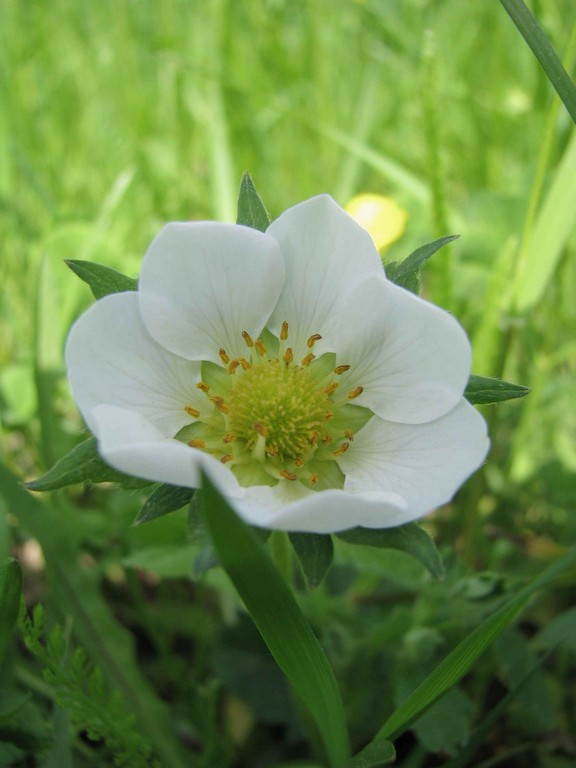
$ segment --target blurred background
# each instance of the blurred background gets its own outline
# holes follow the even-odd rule
[[[19,479],[39,476],[83,437],[83,425],[67,390],[62,352],[69,323],[92,301],[88,288],[67,269],[63,259],[96,260],[135,277],[148,244],[166,221],[200,219],[235,220],[237,191],[243,171],[248,170],[273,218],[292,204],[327,191],[344,207],[361,193],[387,197],[377,223],[397,238],[381,250],[385,264],[444,234],[462,237],[436,255],[424,270],[424,295],[454,313],[469,333],[474,347],[474,372],[527,385],[533,389],[528,398],[485,409],[494,445],[485,469],[467,484],[456,501],[427,523],[439,542],[458,558],[458,578],[471,573],[493,574],[472,586],[474,600],[498,593],[501,573],[532,574],[574,542],[576,530],[576,226],[576,135],[568,116],[518,31],[498,2],[464,3],[459,0],[122,0],[2,1],[0,8],[0,448],[2,460]],[[189,571],[189,549],[179,550],[186,521],[159,523],[153,534],[127,528],[139,503],[134,493],[75,489],[58,502],[68,524],[79,529],[76,546],[97,558],[101,576],[117,587],[126,580],[126,570],[155,562],[155,575],[184,577]],[[576,7],[572,0],[537,0],[531,6],[569,72],[576,61]],[[34,542],[30,569],[42,571],[43,537],[0,500],[0,556]],[[530,636],[557,616],[568,616],[568,654],[575,652],[576,613],[567,613],[574,595],[565,594],[532,625]],[[557,672],[546,730],[576,724],[574,705],[557,725],[566,694]],[[444,598],[426,596],[425,630],[440,634],[446,618],[433,613]],[[390,563],[371,569],[370,594]],[[402,582],[402,590],[421,594],[421,578]],[[415,654],[422,636],[410,636],[406,654]],[[564,768],[539,756],[527,764]],[[159,540],[165,549],[151,560],[150,547]]]

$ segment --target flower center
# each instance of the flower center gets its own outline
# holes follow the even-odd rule
[[[197,385],[207,398],[205,407],[197,408],[186,405],[185,409],[193,421],[176,436],[192,447],[205,451],[229,465],[242,485],[273,485],[283,481],[298,481],[317,490],[343,486],[344,476],[338,465],[338,458],[347,451],[354,439],[354,434],[374,415],[368,409],[351,403],[364,391],[361,385],[340,394],[340,377],[350,369],[350,365],[336,365],[336,355],[328,352],[316,358],[313,349],[321,334],[313,334],[307,341],[308,353],[297,363],[288,341],[288,323],[284,321],[278,338],[266,329],[255,342],[245,330],[242,335],[247,348],[247,356],[231,360],[225,349],[218,350],[222,366],[209,362],[202,363],[202,380]]]

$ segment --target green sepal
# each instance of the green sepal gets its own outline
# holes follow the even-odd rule
[[[401,262],[391,262],[386,265],[386,274],[389,280],[397,285],[417,294],[419,293],[420,285],[420,270],[423,264],[443,246],[457,239],[460,235],[452,235],[443,237],[422,246],[417,249]]]
[[[75,484],[88,482],[92,483],[113,482],[118,483],[128,489],[142,488],[150,485],[150,481],[135,478],[125,474],[109,466],[101,457],[98,451],[96,438],[91,437],[75,447],[42,476],[25,484],[26,489],[34,491],[49,491]]]
[[[308,588],[313,589],[323,581],[332,563],[333,557],[333,544],[331,536],[312,533],[290,533],[289,538],[299,562]]]
[[[192,499],[195,489],[176,486],[168,484],[164,484],[156,488],[147,500],[134,521],[133,525],[139,525],[154,520],[172,512],[176,511],[187,505]]]
[[[81,260],[64,260],[68,267],[79,277],[88,284],[95,298],[99,299],[107,295],[118,292],[132,291],[136,291],[138,287],[138,279],[127,276],[112,268],[93,262]]]
[[[444,577],[444,568],[434,541],[426,531],[413,522],[400,527],[381,529],[372,529],[359,527],[340,532],[336,534],[341,540],[351,544],[365,545],[380,548],[396,549],[402,551],[418,560],[428,571],[433,578],[440,579]]]
[[[494,378],[471,375],[464,393],[465,398],[472,404],[488,404],[501,402],[526,396],[530,392],[530,388],[522,385],[514,384]]]
[[[10,644],[14,627],[18,618],[22,588],[22,574],[19,563],[10,557],[0,568],[0,666],[4,658]]]
[[[237,224],[244,225],[258,230],[263,232],[267,229],[271,222],[270,217],[260,197],[257,192],[249,173],[245,172],[242,178],[239,192],[237,210]]]
[[[367,746],[359,753],[343,766],[343,768],[379,768],[379,766],[387,765],[393,763],[396,758],[396,752],[393,744],[388,741],[380,741],[382,742],[371,743]]]

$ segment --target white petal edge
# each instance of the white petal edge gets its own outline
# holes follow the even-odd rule
[[[387,422],[375,416],[357,434],[348,451],[339,458],[339,466],[346,475],[344,490],[353,493],[395,493],[406,501],[406,512],[392,524],[403,524],[419,518],[451,500],[460,486],[484,462],[490,446],[485,419],[463,398],[452,411],[435,421],[416,425]]]
[[[94,431],[94,422],[91,414],[94,407],[101,404],[113,405],[138,412],[166,435],[171,437],[183,426],[191,422],[191,418],[184,410],[184,406],[201,407],[206,401],[194,385],[200,380],[200,364],[183,359],[162,348],[148,333],[140,317],[137,292],[126,292],[106,296],[90,307],[74,324],[68,336],[65,353],[66,363],[73,396],[89,428]]]
[[[394,522],[403,519],[406,511],[406,501],[394,493],[351,493],[336,489],[317,492],[309,490],[299,483],[290,481],[282,481],[275,487],[259,486],[247,488],[244,498],[232,502],[234,507],[245,521],[253,525],[278,530],[318,533],[332,533],[358,526],[374,528],[383,528],[401,523]]]
[[[339,331],[337,364],[351,364],[351,369],[341,377],[341,387],[350,390],[360,385],[365,389],[354,402],[367,407],[383,419],[411,424],[432,421],[449,412],[461,399],[469,377],[471,364],[471,347],[465,332],[452,315],[438,307],[395,285],[382,276],[365,281],[352,292],[343,311]]]
[[[151,244],[144,258],[139,281],[140,308],[145,325],[152,336],[167,349],[186,358],[220,363],[219,350],[224,349],[231,358],[240,357],[248,351],[240,333],[247,331],[253,338],[261,332],[276,304],[284,280],[284,264],[276,241],[265,234],[247,227],[216,222],[168,223]]]
[[[232,498],[242,496],[244,492],[231,471],[220,462],[209,455],[163,435],[157,428],[138,413],[113,406],[101,405],[94,408],[92,416],[100,454],[105,461],[115,468],[129,475],[150,480],[184,487],[197,488],[201,486],[201,472],[205,471],[224,493]]]
[[[290,208],[271,224],[265,232],[279,243],[286,265],[286,276],[283,290],[268,327],[277,332],[285,319],[289,324],[289,345],[294,348],[296,356],[300,357],[307,353],[306,342],[311,335],[318,333],[324,338],[314,351],[336,351],[334,334],[339,322],[340,309],[347,294],[359,281],[369,277],[383,274],[382,262],[369,234],[327,195],[320,195]]]

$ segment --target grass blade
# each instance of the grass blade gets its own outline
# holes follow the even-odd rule
[[[576,123],[576,87],[567,73],[543,31],[535,18],[522,0],[500,0],[500,1],[538,60],[546,75],[557,92],[574,122]]]
[[[351,759],[342,701],[331,667],[316,637],[301,611],[292,593],[276,569],[255,532],[240,519],[205,475],[201,495],[207,525],[220,561],[237,590],[251,616],[277,663],[313,716],[323,740],[330,765],[336,767]]]
[[[19,565],[17,561],[11,558],[0,568],[0,665],[8,649],[12,637],[12,633],[18,616],[22,587],[22,573]]]

